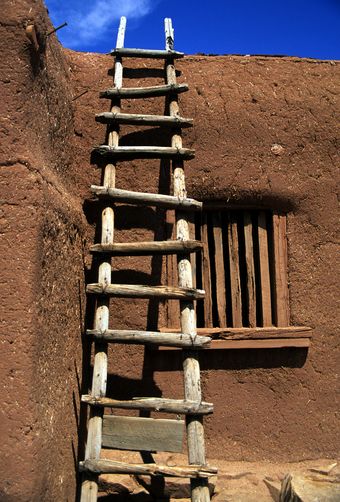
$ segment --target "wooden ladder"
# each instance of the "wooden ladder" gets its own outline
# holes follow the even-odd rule
[[[114,243],[114,211],[110,204],[102,211],[102,226],[101,243],[91,246],[91,252],[97,254],[99,262],[97,283],[87,285],[87,293],[96,295],[96,309],[93,329],[88,329],[86,334],[94,338],[94,359],[91,394],[82,396],[82,401],[91,407],[90,411],[85,459],[78,465],[82,473],[81,502],[97,501],[98,487],[98,476],[102,473],[119,473],[187,477],[191,479],[192,501],[210,501],[208,477],[217,473],[216,469],[207,466],[205,456],[203,415],[213,412],[213,405],[202,401],[198,349],[206,347],[210,341],[209,337],[197,336],[194,300],[204,297],[204,291],[193,288],[193,282],[190,254],[201,250],[203,244],[189,238],[188,211],[200,210],[203,204],[187,197],[183,160],[194,157],[194,151],[182,147],[181,128],[192,126],[192,120],[179,116],[178,94],[188,90],[187,84],[176,84],[175,59],[184,55],[173,50],[174,36],[171,19],[165,19],[166,50],[123,49],[126,21],[122,16],[119,27],[116,48],[111,52],[115,57],[114,87],[101,93],[101,97],[112,99],[111,111],[97,115],[96,120],[109,124],[108,144],[97,147],[95,151],[107,160],[103,169],[103,186],[91,186],[91,191],[100,198],[137,205],[148,205],[176,210],[176,240],[126,243]],[[125,463],[100,458],[103,444],[104,407],[164,412],[185,415],[189,465],[172,467],[153,463]],[[183,400],[153,397],[128,400],[116,400],[106,396],[107,364],[108,343],[128,343],[178,347],[183,348],[183,363],[185,396]],[[181,333],[173,333],[109,329],[109,297],[176,299],[180,301]],[[178,287],[111,284],[111,257],[117,255],[150,255],[155,254],[178,254]],[[115,188],[117,160],[144,158],[168,158],[172,159],[173,195],[133,192]],[[122,88],[123,67],[121,62],[123,57],[165,59],[166,84],[152,87],[134,88]],[[119,124],[141,124],[173,127],[171,147],[119,146]],[[121,99],[153,97],[164,96],[169,98],[169,116],[126,114],[121,112]],[[141,417],[134,420],[146,420]]]

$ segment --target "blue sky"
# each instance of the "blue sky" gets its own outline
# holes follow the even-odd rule
[[[58,37],[64,46],[80,51],[107,52],[115,45],[116,34],[120,16],[124,14],[127,18],[126,47],[157,48],[164,48],[164,34],[163,21],[164,17],[172,17],[175,30],[175,48],[189,54],[201,53],[214,54],[262,54],[285,55],[329,59],[340,59],[340,0],[212,0],[208,1],[162,0],[45,0],[52,20],[55,26],[67,21],[69,25],[58,32]]]

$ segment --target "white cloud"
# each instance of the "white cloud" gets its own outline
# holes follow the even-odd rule
[[[113,25],[121,16],[125,16],[130,19],[139,19],[149,14],[158,2],[154,0],[67,0],[45,0],[47,6],[54,25],[58,25],[65,21],[68,21],[68,27],[61,31],[58,35],[65,46],[76,49],[84,46],[88,47],[99,40],[104,39]]]

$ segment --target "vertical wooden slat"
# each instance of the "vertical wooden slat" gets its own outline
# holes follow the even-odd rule
[[[286,216],[277,213],[273,213],[273,239],[274,261],[274,290],[275,304],[274,308],[275,316],[274,322],[279,327],[288,326],[290,317],[289,310],[288,281],[287,245],[286,222]]]
[[[192,271],[192,280],[193,288],[197,288],[196,271],[197,262],[196,257],[196,253],[192,253],[190,256],[190,259]],[[188,222],[189,226],[189,233],[192,238],[195,238],[195,224],[192,220]],[[193,212],[192,215],[193,217]]]
[[[88,431],[85,455],[85,459],[99,459],[101,450],[102,436],[103,408],[98,407],[91,407],[90,416],[88,424]],[[106,392],[107,374],[107,343],[95,342],[95,349],[91,395],[94,397],[100,397],[105,396]],[[98,299],[95,313],[94,328],[102,331],[108,329],[109,325],[109,298],[103,297]],[[111,207],[106,207],[102,213],[102,227],[101,244],[107,244],[113,243],[114,237],[114,213]],[[81,496],[81,502],[96,502],[98,493],[98,477],[94,475],[90,478],[84,474],[82,479]],[[103,261],[99,266],[98,275],[98,283],[105,285],[111,284],[111,259],[104,256]],[[109,188],[115,188],[115,172],[116,168],[115,164],[107,164],[104,169],[103,184]],[[121,17],[118,33],[116,47],[123,47],[126,22],[126,17]],[[122,65],[121,60],[117,58],[115,65],[115,71],[114,82],[117,87],[122,87]],[[119,140],[119,128],[110,130],[108,137],[108,144],[111,146],[118,146]],[[120,112],[120,101],[112,102],[111,112]]]
[[[241,288],[239,264],[239,246],[238,237],[237,220],[234,214],[230,213],[228,220],[228,239],[229,257],[230,279],[231,298],[232,308],[232,327],[242,327],[242,305]]]
[[[263,210],[258,213],[258,234],[259,256],[260,284],[261,305],[262,323],[264,327],[272,325],[272,317],[271,294],[270,271],[268,248],[268,233],[266,219],[266,214]]]
[[[168,326],[172,327],[179,328],[179,319],[180,315],[178,300],[167,300],[168,316]],[[174,286],[178,284],[177,259],[176,255],[168,255],[166,256],[168,271],[167,276],[169,280],[168,285]],[[176,228],[175,211],[167,211],[166,215],[166,219],[167,227],[169,230],[167,237],[171,239],[176,239]]]
[[[204,437],[203,420],[201,416],[192,415],[186,417],[187,437],[189,464],[206,465]],[[200,374],[200,368],[197,351],[183,351],[184,387],[186,399],[202,401]],[[196,324],[196,317],[193,302],[180,301],[180,315],[182,332],[194,335],[197,333]],[[210,502],[210,497],[207,479],[201,478],[191,481],[191,502]],[[192,272],[189,254],[178,257],[178,264],[179,286],[184,287],[192,287]],[[174,189],[174,195],[181,197],[186,197],[186,186],[183,165],[182,161],[175,160],[172,165],[173,169]],[[188,223],[184,213],[176,212],[176,230],[178,239],[186,240],[190,238]],[[173,50],[174,32],[172,26],[171,19],[165,18],[166,50]],[[173,59],[168,59],[166,67],[166,84],[176,84],[176,73]],[[173,95],[170,99],[169,109],[171,117],[177,115],[179,111],[177,96]],[[178,148],[182,147],[181,130],[173,132],[171,146]]]
[[[255,270],[254,261],[253,238],[253,227],[252,222],[251,215],[249,211],[244,211],[243,219],[244,223],[244,230],[245,252],[246,269],[247,277],[247,311],[248,317],[249,327],[256,327],[256,293]]]
[[[202,258],[201,262],[202,266],[202,286],[205,292],[204,305],[204,327],[213,327],[212,304],[211,274],[210,263],[209,249],[208,236],[208,229],[207,212],[202,213],[201,238],[203,245]]]
[[[226,297],[225,278],[224,255],[223,246],[222,225],[221,216],[220,212],[214,212],[212,218],[215,253],[216,286],[217,309],[219,326],[222,327],[227,327],[226,306]]]

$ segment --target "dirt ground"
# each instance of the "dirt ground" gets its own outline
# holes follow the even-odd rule
[[[228,463],[232,472],[249,472],[262,482],[264,476],[278,477],[288,463],[332,461],[339,453],[337,383],[339,363],[336,304],[338,296],[337,222],[338,122],[339,62],[288,58],[234,56],[187,56],[177,64],[179,82],[188,82],[191,91],[180,96],[181,115],[194,118],[194,128],[184,132],[184,146],[197,149],[195,159],[187,163],[188,195],[200,199],[278,209],[288,213],[290,324],[312,326],[313,340],[309,351],[293,349],[273,350],[206,351],[201,357],[203,399],[214,402],[216,412],[206,420],[207,458]],[[2,57],[0,61],[3,124],[1,130],[1,284],[3,329],[0,368],[3,385],[0,431],[2,448],[0,498],[5,501],[75,500],[77,460],[83,458],[83,437],[78,445],[78,429],[84,433],[85,411],[79,405],[79,396],[89,388],[89,342],[83,341],[84,323],[90,324],[94,305],[84,299],[84,281],[96,282],[88,247],[97,237],[98,204],[92,201],[89,184],[100,184],[100,170],[91,161],[91,147],[105,142],[105,126],[95,123],[94,114],[108,110],[109,102],[98,99],[98,92],[112,85],[111,56],[74,52],[61,48],[55,36],[45,37],[52,27],[41,0],[4,0],[0,26]],[[183,390],[179,353],[156,355],[134,346],[111,349],[107,394],[116,398],[149,395],[182,398]],[[116,241],[162,239],[165,235],[164,212],[121,205],[116,210]],[[117,188],[155,192],[169,190],[168,166],[155,161],[121,163],[117,170]],[[118,328],[152,329],[166,325],[165,309],[158,305],[131,300],[114,302],[111,324]],[[147,258],[121,258],[114,261],[113,280],[118,282],[154,284],[165,280],[164,262]],[[123,79],[126,86],[153,85],[164,81],[161,63],[146,61],[128,61]],[[169,144],[169,135],[158,129],[139,131],[122,127],[121,145]],[[124,101],[123,112],[164,113],[164,100],[157,98],[146,101]],[[33,20],[35,24],[40,48],[36,52],[25,34],[25,25]]]

